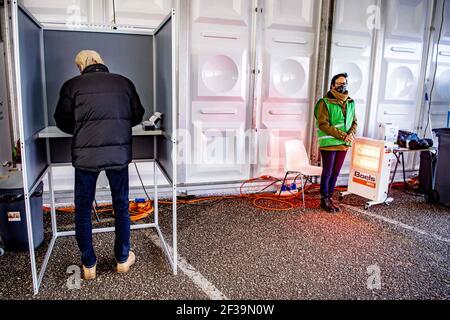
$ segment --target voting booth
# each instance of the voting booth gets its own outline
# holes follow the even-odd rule
[[[16,91],[22,156],[23,180],[30,256],[34,292],[37,293],[44,277],[45,271],[58,238],[75,235],[74,231],[59,232],[56,220],[54,189],[52,167],[71,164],[71,137],[56,128],[53,116],[58,101],[60,88],[66,80],[80,74],[73,60],[78,52],[85,49],[91,49],[99,52],[111,72],[121,74],[132,80],[136,87],[145,110],[144,121],[157,111],[165,115],[160,130],[144,131],[141,126],[133,127],[133,161],[148,163],[153,166],[154,186],[154,214],[152,223],[131,224],[133,229],[155,228],[161,241],[163,250],[175,275],[177,271],[176,189],[177,185],[176,160],[176,138],[174,133],[177,127],[178,91],[177,67],[178,55],[176,14],[174,8],[162,23],[151,33],[134,34],[132,30],[85,30],[63,26],[59,29],[45,29],[18,1],[11,1],[10,6],[12,33],[15,81],[14,86]],[[31,224],[30,196],[47,176],[51,203],[52,238],[42,265],[38,269],[33,242],[33,232]],[[161,230],[158,219],[158,173],[162,173],[172,188],[172,248]],[[113,232],[114,228],[94,229],[93,233]]]

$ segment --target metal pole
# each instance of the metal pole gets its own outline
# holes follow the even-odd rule
[[[158,200],[158,183],[157,172],[158,174],[156,162],[155,160],[153,163],[154,187],[154,222],[158,227],[159,223],[159,219],[158,215],[159,213]]]
[[[318,50],[316,65],[317,72],[316,73],[314,97],[315,101],[314,102],[323,97],[328,87],[329,68],[332,37],[333,15],[335,3],[335,0],[323,0],[321,3],[321,19],[319,19],[320,25],[320,30],[318,30],[319,35],[317,40],[318,44],[316,50]],[[320,155],[318,151],[317,133],[314,129],[314,112],[310,112],[309,131],[311,141],[310,146],[310,151],[311,159],[313,164],[318,164]]]
[[[177,261],[178,257],[177,252],[177,165],[178,167],[177,158],[177,141],[176,137],[178,125],[178,68],[178,41],[179,31],[178,26],[179,26],[176,14],[175,9],[172,9],[172,86],[172,126],[173,130],[171,140],[172,138],[172,168],[173,172],[172,183],[172,215],[173,232],[172,236],[173,248],[173,272],[175,276],[177,273]]]
[[[53,170],[53,169],[51,165],[50,164],[50,168],[48,172],[48,177],[49,189],[51,204],[51,214],[52,232],[53,236],[57,236],[58,230],[57,226],[56,213],[55,197],[54,192]]]
[[[29,196],[29,189],[27,173],[27,156],[24,143],[25,141],[25,137],[23,120],[22,99],[21,91],[20,64],[19,36],[18,17],[18,4],[16,0],[11,3],[11,8],[13,39],[14,65],[15,77],[15,83],[17,95],[18,116],[20,137],[21,143],[20,142],[22,161],[22,170],[25,205],[28,240],[32,275],[33,288],[34,294],[37,294],[39,289],[38,279],[34,246],[32,225],[31,218],[31,209]]]

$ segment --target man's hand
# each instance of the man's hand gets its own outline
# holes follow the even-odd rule
[[[354,135],[352,134],[348,134],[345,139],[344,141],[347,143],[353,143],[355,138],[354,139]]]

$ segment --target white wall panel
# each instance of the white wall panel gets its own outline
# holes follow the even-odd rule
[[[383,101],[414,101],[417,97],[417,90],[419,78],[420,65],[419,62],[415,63],[403,63],[386,60],[384,72],[382,73],[386,75],[384,84],[381,88],[381,94],[383,97]],[[411,111],[415,110],[416,106],[414,103]]]
[[[436,74],[435,94],[433,97],[434,102],[442,102],[446,103],[450,102],[450,64],[441,63],[438,67]]]
[[[444,9],[444,22],[442,36],[442,40],[448,44],[450,41],[450,6],[447,1],[445,8]],[[442,1],[438,1],[437,3],[437,7],[440,8],[442,8]],[[439,10],[438,13],[439,15]]]
[[[390,0],[386,1],[387,7],[387,38],[397,37],[414,39],[418,41],[422,41],[426,20],[426,13],[428,6],[428,1],[418,0]]]
[[[373,26],[375,21],[370,19],[375,12],[375,0],[369,0],[359,1],[357,0],[341,0],[336,2],[334,13],[334,17],[329,80],[333,75],[344,72],[348,74],[349,94],[355,100],[356,106],[356,116],[358,120],[358,128],[357,135],[362,136],[366,134],[365,124],[369,109],[369,83],[372,83],[371,74],[372,45],[373,30],[369,28]],[[350,150],[343,167],[342,172],[347,173],[350,166]]]
[[[198,53],[196,57],[196,74],[195,72],[197,88],[195,96],[199,98],[212,97],[220,97],[237,98],[243,101],[246,99],[245,95],[247,92],[245,88],[246,81],[242,79],[246,75],[241,71],[246,69],[246,64],[248,63],[247,54],[247,50],[239,52],[233,52],[231,51],[226,54],[217,51],[213,52],[203,51]]]
[[[278,55],[275,54],[270,57],[270,73],[269,96],[270,98],[293,99],[302,99],[307,100],[308,98],[310,88],[308,84],[307,79],[310,73],[310,57],[305,57]]]
[[[190,10],[190,86],[190,104],[187,117],[188,130],[191,134],[192,144],[187,152],[187,165],[186,172],[187,182],[210,182],[212,176],[219,181],[228,181],[248,179],[250,166],[246,157],[248,153],[249,145],[245,137],[245,130],[249,129],[251,117],[247,116],[251,107],[249,103],[250,65],[250,55],[253,9],[251,0],[228,0],[224,1],[198,0],[192,0]]]
[[[433,75],[436,67],[436,75],[433,92],[431,96],[431,109],[430,113],[431,121],[431,128],[440,128],[447,127],[448,119],[450,111],[450,2],[447,0],[444,12],[444,22],[439,47],[437,46],[438,38],[438,34],[441,25],[442,11],[442,1],[437,1],[436,8],[437,8],[436,19],[434,27],[436,31],[434,35],[434,47],[433,45],[431,64],[429,70],[428,77],[430,80],[427,84],[429,92],[431,90]]]
[[[370,64],[372,45],[372,33],[368,26],[369,16],[375,3],[373,0],[358,1],[354,0],[343,0],[336,2],[331,53],[331,65],[329,78],[336,74],[344,72],[348,73],[349,91],[350,95],[355,101],[357,106],[356,110],[359,124],[358,133],[363,134],[365,130],[365,125],[368,103],[368,87],[371,73]]]
[[[377,109],[376,123],[372,127],[374,135],[377,123],[391,123],[403,130],[418,132],[418,117],[424,101],[422,88],[425,68],[423,58],[424,43],[426,43],[426,27],[428,19],[430,2],[426,0],[393,0],[383,2],[383,9],[385,21],[383,40],[384,51],[381,60],[381,71],[379,79],[373,79],[380,82],[377,103],[372,107]],[[405,158],[407,169],[412,169],[414,154]]]
[[[394,123],[398,126],[403,130],[414,131],[414,123],[410,120],[415,112],[415,105],[407,104],[391,104],[387,103],[385,104],[381,103],[378,108],[379,115],[378,116],[378,121],[381,123]]]
[[[232,25],[247,26],[251,17],[248,10],[250,1],[246,0],[196,0],[192,2],[192,21],[196,23],[202,23],[224,25]]]
[[[265,24],[268,29],[274,28],[285,29],[293,28],[294,29],[302,28],[313,29],[315,21],[315,13],[314,6],[317,1],[309,0],[267,0],[264,4],[264,9],[267,13]]]
[[[258,131],[258,162],[255,175],[268,174],[278,176],[283,175],[285,154],[284,145],[285,140],[298,139],[303,140],[308,148],[309,142],[309,118],[314,103],[311,99],[315,76],[316,46],[316,32],[318,21],[319,2],[310,0],[298,1],[284,1],[266,0],[261,2],[263,7],[260,51],[262,51],[260,65],[261,72],[259,84],[261,95],[258,99],[257,105],[258,111],[257,127]]]
[[[370,21],[368,14],[373,12],[375,1],[371,0],[344,0],[342,1],[338,1],[334,12],[334,19],[333,32],[337,32],[341,31],[345,34],[370,33],[370,31],[367,26],[368,21]]]
[[[385,2],[387,18],[384,45],[384,52],[382,63],[380,83],[379,104],[377,122],[388,122],[397,125],[404,130],[414,130],[416,122],[416,110],[420,107],[422,99],[419,95],[418,86],[423,76],[421,72],[423,44],[425,36],[425,25],[427,20],[428,0],[394,0]]]

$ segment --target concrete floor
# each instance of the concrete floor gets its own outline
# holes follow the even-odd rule
[[[450,290],[450,208],[427,204],[421,197],[410,196],[395,189],[393,206],[372,207],[368,216],[364,211],[347,208],[340,215],[330,215],[320,211],[317,193],[307,196],[308,209],[304,214],[300,209],[287,212],[266,211],[253,207],[247,199],[239,199],[193,205],[179,205],[178,212],[179,255],[184,259],[184,267],[194,268],[196,272],[213,286],[213,291],[231,299],[448,299]],[[132,244],[137,256],[137,263],[127,275],[119,275],[114,272],[114,260],[112,252],[113,234],[95,235],[98,263],[98,279],[90,282],[82,281],[80,289],[69,290],[66,285],[69,275],[66,271],[69,266],[79,264],[78,249],[74,238],[58,239],[38,296],[32,296],[29,258],[26,253],[6,253],[0,260],[0,298],[5,299],[210,299],[212,290],[204,290],[199,281],[180,270],[177,276],[173,276],[161,251],[152,240],[154,233],[150,230],[132,231]],[[381,289],[368,290],[367,286],[368,268],[375,265],[379,267],[381,279]],[[163,229],[170,235],[169,206],[161,206],[161,222]],[[71,214],[60,214],[59,224],[71,229]],[[360,209],[365,200],[352,196],[344,200]],[[45,250],[40,248],[38,261],[41,261]]]

